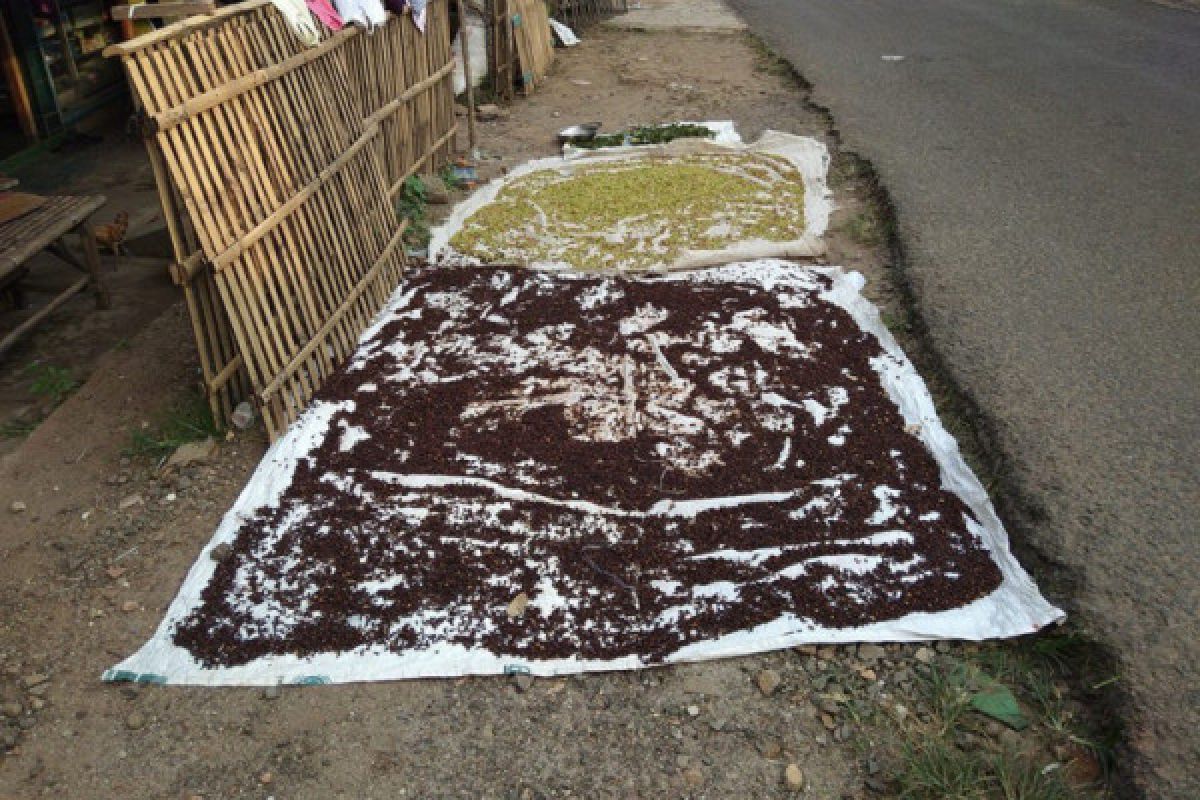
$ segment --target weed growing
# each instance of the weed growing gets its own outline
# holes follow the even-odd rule
[[[152,424],[131,434],[131,442],[125,453],[131,456],[157,459],[165,458],[181,445],[217,435],[219,431],[213,419],[206,399],[198,393],[190,393],[171,406]]]
[[[428,200],[428,193],[424,183],[419,176],[413,175],[406,179],[397,204],[397,210],[401,217],[408,221],[408,227],[405,233],[405,241],[411,248],[427,248],[430,238],[430,232],[427,214]]]
[[[80,386],[68,369],[49,364],[35,361],[23,370],[23,374],[31,379],[29,390],[34,396],[48,400],[52,407],[57,407]]]

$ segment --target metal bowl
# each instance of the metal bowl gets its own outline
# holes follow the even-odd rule
[[[558,132],[558,140],[560,144],[577,143],[594,139],[602,124],[598,122],[573,125],[563,129]]]

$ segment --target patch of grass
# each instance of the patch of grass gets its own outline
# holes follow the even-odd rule
[[[899,796],[905,800],[982,800],[987,797],[983,787],[984,774],[980,758],[960,750],[941,738],[929,738],[924,741],[905,741],[899,759],[899,768],[894,777],[899,786]]]
[[[12,439],[23,438],[29,435],[36,427],[36,423],[18,420],[10,420],[0,425],[0,439]]]
[[[183,398],[170,407],[150,426],[132,433],[130,446],[126,450],[126,455],[159,459],[171,455],[180,445],[218,435],[218,431],[206,399],[196,392]]]
[[[920,742],[906,741],[900,762],[901,767],[894,777],[899,787],[899,796],[905,800],[1067,800],[1075,796],[1058,769],[1048,771],[1031,762],[1026,756],[1005,750],[995,753],[984,753],[962,750],[941,738],[931,738]]]
[[[29,389],[30,393],[40,398],[45,398],[49,400],[52,406],[58,406],[78,388],[79,384],[67,369],[43,362],[34,362],[23,369],[23,374],[31,379]]]
[[[908,314],[898,313],[887,310],[883,310],[880,314],[880,318],[886,328],[893,333],[907,333],[911,331],[912,325]]]
[[[767,74],[782,77],[788,76],[792,73],[791,65],[761,39],[756,36],[748,35],[747,41],[755,56],[754,71],[760,74]]]
[[[887,228],[876,215],[868,212],[860,212],[847,220],[840,226],[840,230],[846,234],[853,242],[865,247],[876,247],[884,243],[887,239],[888,233]]]
[[[992,787],[991,796],[1002,800],[1068,800],[1077,796],[1068,784],[1059,768],[1047,770],[1032,763],[1026,758],[1007,752],[1002,752],[989,759],[991,768],[988,777]]]
[[[944,737],[951,735],[962,717],[968,712],[970,705],[971,691],[974,686],[969,669],[960,662],[947,669],[935,666],[922,676],[917,683],[918,690],[933,712],[932,724],[937,736]]]
[[[430,231],[427,218],[428,194],[424,183],[419,176],[413,175],[406,179],[397,203],[397,212],[409,221],[409,225],[404,238],[409,246],[419,248],[428,246],[430,238]]]
[[[452,164],[446,164],[439,173],[439,176],[446,188],[450,190],[458,190],[464,188],[466,184],[457,174]]]
[[[1111,771],[1118,736],[1112,731],[1088,726],[1078,709],[1085,709],[1086,698],[1072,697],[1067,690],[1069,680],[1083,678],[1076,670],[1086,655],[1075,652],[1080,648],[1089,649],[1084,639],[1069,634],[993,644],[966,651],[961,658],[943,657],[919,672],[915,690],[928,714],[914,725],[890,732],[889,759],[900,797],[910,800],[1062,800],[1069,797],[1102,797],[1098,791],[1071,785],[1061,752],[1073,749],[1090,753],[1106,775]],[[988,719],[972,710],[971,699],[975,693],[997,682],[1012,690],[1032,725],[1019,733],[1019,752],[1012,741],[990,735]]]
[[[1116,749],[1121,737],[1121,727],[1111,716],[1094,712],[1100,705],[1097,700],[1119,680],[1119,675],[1113,674],[1113,665],[1099,658],[1097,649],[1084,637],[1073,631],[1055,635],[1044,635],[1010,643],[987,646],[971,657],[972,661],[1014,689],[1020,699],[1034,710],[1047,734],[1059,743],[1073,743],[1090,752],[1097,760],[1106,774],[1110,773],[1116,762]],[[1074,705],[1069,686],[1077,686]]]

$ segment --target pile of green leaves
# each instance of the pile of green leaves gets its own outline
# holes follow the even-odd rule
[[[427,246],[430,238],[430,232],[426,212],[428,204],[428,193],[423,181],[418,176],[414,175],[406,179],[403,188],[397,201],[397,210],[400,216],[407,219],[409,224],[404,236],[405,242],[411,247],[419,248]]]
[[[677,123],[668,125],[650,126],[638,126],[631,129],[610,134],[599,135],[590,140],[577,142],[575,146],[586,149],[621,146],[625,144],[636,145],[661,144],[682,138],[705,138],[710,139],[715,136],[715,132],[703,125]]]

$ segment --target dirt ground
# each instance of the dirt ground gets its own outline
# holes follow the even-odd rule
[[[973,645],[806,648],[690,666],[519,683],[506,677],[273,689],[174,688],[103,684],[101,672],[136,649],[154,630],[187,570],[257,463],[267,444],[258,430],[229,436],[210,461],[163,477],[152,458],[127,456],[134,431],[153,431],[194,386],[197,364],[183,308],[177,301],[149,323],[130,316],[120,344],[95,361],[90,378],[14,449],[0,469],[0,713],[0,797],[144,798],[762,798],[798,796],[784,784],[787,765],[799,766],[807,797],[856,798],[895,793],[889,759],[897,730],[940,725],[939,696],[921,689],[951,666],[994,651]],[[687,119],[734,119],[747,140],[767,127],[824,137],[825,121],[804,106],[795,85],[741,35],[620,32],[595,27],[578,48],[560,52],[550,80],[535,96],[518,100],[507,118],[481,124],[482,172],[492,173],[555,150],[554,131],[573,122],[601,120],[610,131],[626,124]],[[889,306],[884,257],[855,185],[835,180],[839,205],[829,261],[865,272],[874,301]],[[1095,765],[1065,753],[1042,721],[1035,734],[1018,735],[984,719],[955,731],[954,747],[1037,751],[1035,762],[1073,769]],[[46,343],[69,321],[50,323]],[[7,382],[17,361],[0,366]]]

